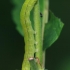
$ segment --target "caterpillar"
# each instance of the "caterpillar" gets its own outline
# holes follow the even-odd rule
[[[34,6],[37,1],[38,0],[25,0],[24,5],[23,3],[22,8],[20,14],[20,19],[23,30],[24,34],[25,48],[24,60],[22,64],[22,70],[30,70],[30,65],[28,60],[30,57],[34,57],[35,50],[34,43],[35,43],[34,36],[34,31],[31,24],[30,17],[30,13]]]

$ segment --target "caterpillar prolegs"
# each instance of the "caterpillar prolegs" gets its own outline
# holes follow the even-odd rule
[[[34,32],[35,30],[34,29],[37,29],[35,28],[33,29],[32,25],[30,20],[30,13],[32,9],[35,7],[35,4],[36,4],[37,0],[25,0],[25,1],[22,7],[21,12],[20,12],[20,21],[21,21],[21,24],[23,29],[23,32],[24,32],[24,41],[25,41],[25,55],[24,55],[24,60],[22,65],[22,70],[30,70],[30,65],[28,60],[29,58],[34,57],[34,53],[35,53],[36,49],[35,49],[35,39],[34,39],[34,34],[35,32]],[[37,38],[39,37],[38,35],[36,37],[37,37],[36,39],[38,40]],[[39,34],[40,35],[40,32],[38,32]],[[37,41],[36,44],[37,44]],[[37,21],[39,21],[37,20]],[[40,36],[40,37],[42,37]],[[36,18],[36,17],[35,17]],[[35,20],[36,21],[36,20]],[[36,22],[35,22],[36,23]],[[37,22],[38,23],[38,22]],[[40,42],[41,43],[41,42]]]

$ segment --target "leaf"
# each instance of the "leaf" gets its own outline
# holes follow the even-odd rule
[[[23,36],[23,32],[22,27],[20,21],[20,12],[22,5],[24,2],[24,0],[11,0],[11,1],[15,6],[13,10],[12,11],[12,18],[15,24],[16,24],[16,28],[21,35]]]
[[[43,47],[44,45],[43,50],[45,50],[51,46],[58,38],[60,34],[64,24],[63,25],[63,21],[62,23],[61,20],[59,18],[55,17],[55,16],[50,10],[50,16],[49,14],[50,20],[49,21],[45,26],[44,36]]]

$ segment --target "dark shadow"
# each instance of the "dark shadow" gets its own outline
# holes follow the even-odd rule
[[[23,59],[24,47],[23,49],[24,43],[23,38],[18,32],[16,29],[16,24],[15,26],[13,19],[12,21],[12,17],[11,12],[14,7],[14,5],[12,5],[11,1],[10,3],[10,0],[1,0],[0,3],[0,70],[20,70],[21,69],[22,59]]]

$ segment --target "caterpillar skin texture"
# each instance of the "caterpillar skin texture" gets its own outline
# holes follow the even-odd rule
[[[34,57],[35,50],[34,43],[35,42],[34,37],[34,31],[31,24],[30,17],[30,13],[34,6],[37,0],[25,0],[25,1],[22,7],[20,14],[20,19],[23,30],[24,34],[25,48],[24,62],[22,64],[22,70],[30,70],[30,65],[28,60],[29,58]]]

